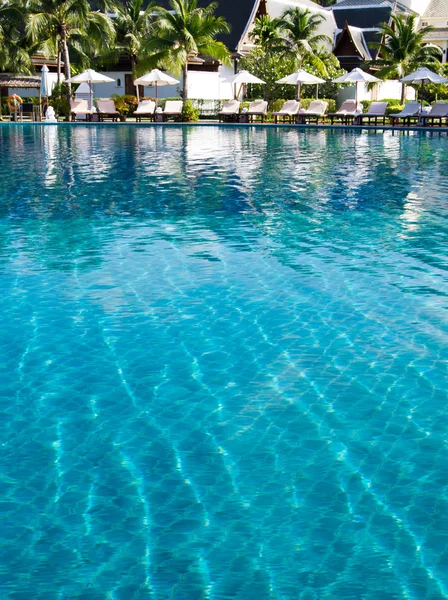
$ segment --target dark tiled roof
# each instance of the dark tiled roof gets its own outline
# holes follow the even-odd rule
[[[361,7],[359,8],[373,6],[377,7],[384,6],[388,6],[393,7],[393,2],[390,0],[343,0],[330,8],[338,10],[341,8],[352,7]]]
[[[41,80],[40,77],[36,76],[16,75],[18,76],[8,75],[0,75],[0,87],[17,88],[39,88]]]
[[[363,32],[365,43],[366,43],[368,47],[373,60],[375,60],[377,56],[378,52],[378,49],[370,47],[372,42],[376,42],[376,43],[381,41],[381,33],[378,31],[365,31]]]
[[[338,29],[343,29],[346,21],[349,25],[363,29],[378,27],[382,23],[389,21],[392,9],[391,6],[386,6],[382,7],[363,8],[355,9],[345,9],[335,10],[333,12]]]

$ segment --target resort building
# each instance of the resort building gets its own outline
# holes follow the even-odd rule
[[[323,19],[318,33],[327,35],[332,41],[332,48],[342,68],[348,71],[377,56],[370,43],[380,41],[380,24],[389,22],[393,13],[418,13],[421,25],[431,25],[436,29],[427,36],[428,43],[437,44],[442,50],[444,63],[448,57],[448,0],[341,0],[331,7],[323,7],[311,0],[224,0],[218,3],[217,14],[225,18],[231,26],[231,31],[220,38],[232,52],[233,63],[230,67],[221,65],[218,61],[200,57],[191,57],[189,64],[189,97],[212,101],[233,98],[233,90],[227,79],[238,70],[238,63],[242,56],[249,54],[255,46],[250,34],[258,17],[268,15],[274,18],[279,17],[289,8],[299,7],[321,15]],[[116,64],[104,71],[114,82],[92,86],[96,97],[109,97],[113,94],[136,94],[129,57],[122,56]],[[373,92],[361,91],[361,99],[368,98],[375,99],[400,97],[402,85],[398,82],[386,82],[376,87]],[[179,96],[181,87],[180,83],[176,85],[163,86],[158,89],[158,97],[170,97]],[[44,60],[43,56],[35,56],[33,60],[38,75]],[[148,86],[139,90],[140,95],[152,96],[155,92],[154,87]],[[55,61],[45,61],[55,79]],[[17,93],[16,89],[3,87],[2,94]],[[22,95],[34,95],[35,91],[22,89]],[[349,88],[342,95],[351,93]]]
[[[424,26],[428,25],[434,27],[434,30],[427,35],[425,39],[430,43],[436,44],[442,49],[443,55],[442,63],[448,62],[448,0],[431,0],[429,4],[421,16],[421,25]]]

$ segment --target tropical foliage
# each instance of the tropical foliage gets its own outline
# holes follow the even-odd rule
[[[128,0],[125,4],[117,6],[115,14],[116,39],[116,43],[111,56],[112,61],[116,61],[120,54],[129,56],[131,62],[132,72],[135,77],[142,75],[150,63],[147,54],[144,50],[144,44],[151,34],[154,18],[154,4],[150,3],[144,8],[144,0]]]
[[[16,1],[0,0],[0,70],[4,71],[19,72],[29,74],[31,73],[31,61],[30,56],[33,50],[33,43],[23,35],[26,24],[26,19],[21,3]]]
[[[58,57],[58,75],[61,56],[64,64],[64,74],[67,80],[71,75],[70,65],[73,58],[80,67],[88,66],[89,57],[101,48],[106,48],[113,43],[115,36],[115,31],[110,19],[106,14],[91,10],[88,0],[30,0],[27,5],[26,30],[29,36],[45,55]],[[70,85],[68,89],[70,94]]]
[[[145,49],[154,66],[159,65],[167,68],[175,74],[183,73],[183,99],[188,98],[188,72],[187,68],[188,60],[201,54],[217,59],[224,63],[230,63],[230,53],[222,42],[216,41],[216,37],[220,34],[229,32],[229,26],[223,18],[214,15],[217,6],[214,2],[205,7],[197,7],[197,0],[170,0],[171,11],[160,7],[156,12],[155,29],[145,45]]]
[[[224,44],[215,39],[221,34],[229,32],[229,26],[223,18],[215,15],[216,3],[199,7],[196,0],[170,0],[170,10],[147,3],[143,0],[122,0],[112,4],[113,0],[101,0],[94,5],[88,0],[0,0],[0,71],[31,73],[31,54],[39,51],[47,57],[56,57],[60,84],[61,63],[64,65],[64,75],[67,80],[72,74],[94,64],[100,66],[116,62],[120,55],[127,55],[131,62],[133,74],[138,75],[152,67],[164,67],[176,74],[182,72],[184,76],[184,99],[188,94],[188,78],[187,63],[199,55],[211,57],[225,63],[230,62],[230,53]],[[111,9],[115,17],[107,16]]]
[[[279,26],[283,34],[283,51],[285,56],[292,57],[296,62],[298,68],[303,68],[305,63],[313,66],[316,71],[325,77],[326,73],[326,69],[325,58],[328,58],[330,53],[325,51],[325,46],[331,47],[332,40],[328,36],[316,33],[324,19],[323,15],[316,13],[312,13],[307,9],[303,9],[296,7],[290,9],[285,12],[280,20]]]
[[[257,45],[248,57],[243,58],[241,62],[243,67],[267,83],[265,87],[257,86],[251,86],[252,95],[258,97],[261,93],[269,101],[275,98],[283,98],[290,99],[296,97],[297,92],[294,86],[277,84],[277,80],[301,68],[317,76],[332,79],[343,73],[336,58],[330,51],[331,40],[328,36],[316,33],[325,17],[316,13],[311,13],[308,9],[293,8],[288,10],[278,19],[272,19],[266,15],[257,19],[250,36]],[[335,95],[337,88],[335,84],[328,83],[321,86],[326,88],[324,93],[330,97]],[[315,86],[304,86],[303,91],[304,96],[315,93]]]
[[[368,64],[378,69],[377,76],[383,79],[399,79],[411,73],[421,66],[425,66],[437,72],[440,68],[440,59],[443,53],[437,46],[424,44],[424,38],[433,28],[429,26],[421,27],[417,32],[417,14],[405,15],[393,15],[391,25],[385,23],[381,27],[383,37],[382,42],[372,43],[372,47],[378,49],[378,58]],[[405,86],[402,86],[402,103],[404,102]]]

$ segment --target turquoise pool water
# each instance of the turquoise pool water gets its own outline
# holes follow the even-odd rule
[[[272,128],[58,126],[0,125],[0,438],[0,598],[19,600],[115,599],[196,600],[444,599],[448,597],[448,459],[447,350],[448,140],[446,135],[279,130]]]

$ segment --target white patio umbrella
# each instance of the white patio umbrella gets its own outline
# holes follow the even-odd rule
[[[97,72],[92,69],[88,69],[80,74],[70,78],[65,81],[72,83],[89,83],[87,84],[112,82],[116,80]],[[93,107],[93,94],[92,87],[90,84],[90,106]]]
[[[275,83],[296,85],[298,88],[297,93],[299,101],[301,97],[301,86],[304,84],[313,84],[317,85],[326,81],[309,73],[302,69],[300,69],[295,72],[276,81]]]
[[[49,70],[45,63],[42,67],[41,72],[40,95],[41,97],[45,97],[48,105],[48,97],[51,93],[51,83],[48,76]],[[40,118],[42,118],[42,108],[40,105]]]
[[[424,84],[430,83],[439,84],[448,82],[448,79],[438,74],[433,72],[427,68],[421,67],[416,71],[405,77],[400,80],[402,83],[406,83],[421,84],[421,88],[423,88]],[[422,93],[421,96],[421,109],[423,101]]]
[[[137,92],[137,96],[139,99],[138,86],[141,85],[151,85],[155,84],[155,92],[156,102],[157,104],[158,90],[158,86],[173,85],[180,82],[167,74],[157,69],[153,69],[153,70],[146,74],[141,77],[134,80],[134,85],[136,85]]]
[[[357,105],[358,103],[358,82],[379,82],[380,79],[363,71],[359,68],[355,68],[350,72],[343,75],[333,80],[334,83],[354,83],[356,86],[355,99]]]
[[[246,70],[243,70],[225,80],[235,86],[234,90],[235,94],[235,98],[237,98],[241,91],[241,87],[245,84],[265,84],[265,82],[252,74]],[[240,87],[237,95],[236,91],[236,87],[239,83]]]

